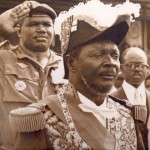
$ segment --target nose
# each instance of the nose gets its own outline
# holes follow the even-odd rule
[[[141,72],[140,68],[136,67],[135,68],[133,71],[136,72]]]
[[[117,64],[116,60],[114,60],[111,56],[107,56],[106,58],[105,56],[105,59],[103,63],[103,66],[106,67],[113,68],[117,66]]]
[[[46,28],[41,24],[39,24],[36,31],[40,33],[45,33],[46,32]]]
[[[135,69],[133,70],[137,71],[141,71],[140,67],[137,65],[135,65]]]
[[[104,68],[105,67],[114,68],[116,67],[116,64],[108,62],[107,62],[103,63]]]

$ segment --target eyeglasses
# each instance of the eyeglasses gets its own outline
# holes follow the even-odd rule
[[[129,69],[131,70],[135,70],[137,67],[139,70],[143,70],[148,69],[149,65],[148,64],[140,63],[128,63],[124,64],[120,64],[124,66],[125,66]]]

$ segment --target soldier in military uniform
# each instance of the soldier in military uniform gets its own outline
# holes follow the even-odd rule
[[[8,48],[0,51],[0,149],[8,149],[12,150],[13,144],[14,146],[15,134],[11,128],[9,122],[9,111],[17,108],[26,106],[32,103],[38,102],[45,97],[52,94],[55,94],[55,85],[52,80],[52,72],[58,68],[60,60],[62,62],[62,57],[58,55],[51,50],[50,49],[54,39],[54,25],[53,25],[56,14],[52,8],[45,4],[41,4],[35,1],[27,1],[20,5],[3,13],[0,17],[1,21],[0,26],[1,31],[6,32],[17,32],[18,36],[20,40],[18,45],[14,47],[9,46],[9,51]],[[9,41],[5,41],[0,45],[6,48],[5,45],[9,45]]]
[[[106,25],[102,24],[103,22],[98,22],[98,20],[102,20],[104,16],[98,11],[103,10],[108,12],[112,10],[114,11],[116,7],[113,7],[105,5],[99,1],[88,1],[87,3],[78,5],[71,9],[65,15],[68,17],[61,22],[61,48],[64,60],[65,72],[65,78],[70,80],[66,83],[56,85],[57,95],[51,95],[41,101],[42,103],[32,104],[27,107],[13,110],[10,113],[10,117],[11,125],[18,134],[17,135],[15,149],[21,149],[22,147],[25,149],[56,149],[54,150],[63,149],[76,149],[80,150],[85,149],[96,149],[94,150],[103,149],[127,149],[125,150],[133,149],[133,150],[137,149],[137,138],[135,130],[135,127],[131,105],[126,105],[127,101],[123,100],[119,100],[113,97],[106,95],[109,91],[114,83],[118,73],[120,64],[119,59],[120,54],[118,46],[122,41],[128,31],[130,22],[130,14],[116,14],[116,19]],[[98,14],[98,18],[91,16],[90,8],[94,8],[97,10],[95,15]],[[56,20],[56,24],[58,25],[60,14]],[[108,20],[112,20],[111,15],[108,15]],[[138,118],[145,122],[145,118]],[[65,19],[64,12],[61,17]]]

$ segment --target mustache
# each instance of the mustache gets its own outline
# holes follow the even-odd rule
[[[115,71],[105,71],[98,73],[98,76],[103,76],[107,75],[114,76],[114,77],[118,75],[119,74]]]
[[[47,35],[39,34],[37,35],[35,35],[34,38],[48,38],[48,36]]]
[[[142,73],[140,72],[135,72],[134,71],[133,76],[136,75],[142,76]]]

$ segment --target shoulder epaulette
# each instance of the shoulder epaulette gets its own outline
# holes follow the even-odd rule
[[[125,107],[129,109],[132,109],[134,107],[132,105],[129,101],[124,99],[120,99],[110,95],[107,96],[112,99],[114,101],[119,103]]]
[[[10,111],[9,117],[10,121],[10,123],[13,129],[17,132],[30,132],[37,131],[43,129],[44,129],[44,128],[46,124],[46,122],[43,114],[41,109],[35,105],[33,107],[28,106],[23,108],[13,109],[15,110]]]
[[[147,107],[143,105],[132,105],[129,101],[124,99],[120,99],[110,95],[107,96],[112,99],[114,101],[119,103],[125,107],[131,110],[133,113],[134,120],[140,123],[146,123],[147,119]]]

